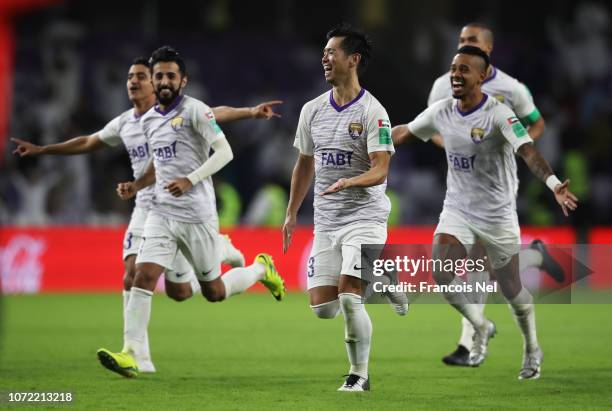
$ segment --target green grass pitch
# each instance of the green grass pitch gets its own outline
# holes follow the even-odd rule
[[[490,343],[489,356],[484,365],[477,369],[451,368],[443,365],[440,358],[454,347],[459,332],[459,317],[448,305],[413,305],[407,317],[398,317],[385,305],[368,305],[374,327],[370,369],[372,393],[336,393],[348,368],[344,344],[342,319],[318,320],[309,310],[306,295],[293,293],[281,304],[266,294],[245,294],[222,303],[212,304],[199,297],[179,304],[162,295],[155,295],[150,330],[152,355],[159,372],[128,380],[106,370],[98,363],[95,353],[97,348],[121,349],[121,295],[50,295],[5,297],[1,302],[0,388],[6,401],[6,391],[71,391],[76,399],[72,405],[57,405],[66,409],[158,410],[245,409],[281,410],[302,409],[320,410],[463,409],[610,409],[612,405],[612,311],[610,305],[539,305],[537,311],[540,339],[545,355],[541,380],[517,381],[523,343],[506,305],[489,305],[486,312],[498,325],[498,334]],[[34,404],[33,408],[41,409],[56,406],[51,404]],[[5,401],[0,407],[22,408],[24,404],[8,405]]]

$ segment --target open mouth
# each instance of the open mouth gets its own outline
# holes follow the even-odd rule
[[[463,80],[464,79],[451,79],[451,87],[453,92],[459,92],[464,90],[464,86],[465,84]]]
[[[324,70],[324,74],[327,76],[332,70],[332,66],[329,64],[324,64],[323,66]]]

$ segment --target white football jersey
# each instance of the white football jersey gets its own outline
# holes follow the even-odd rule
[[[541,116],[533,101],[531,94],[525,85],[509,75],[495,67],[492,67],[492,74],[482,83],[481,88],[482,92],[488,94],[512,109],[524,124],[530,124],[538,120]],[[428,107],[434,103],[452,96],[450,74],[446,73],[438,78],[434,83],[430,92],[428,100]]]
[[[124,112],[112,120],[101,130],[97,133],[101,141],[111,146],[116,146],[123,143],[129,155],[134,179],[139,178],[144,172],[150,160],[150,153],[149,146],[140,124],[140,117],[135,112],[134,108]],[[155,191],[153,185],[137,192],[135,206],[141,208],[148,210],[151,206]]]
[[[225,136],[216,122],[212,110],[204,103],[188,96],[180,96],[163,112],[157,105],[141,117],[141,126],[148,141],[156,172],[155,197],[152,210],[156,213],[180,222],[197,223],[209,221],[218,222],[215,195],[211,177],[201,181],[180,197],[174,197],[164,188],[172,181],[185,177],[198,168],[208,159],[212,142]]]
[[[522,145],[533,141],[513,111],[494,98],[484,94],[482,102],[468,112],[462,112],[458,106],[458,100],[447,98],[437,102],[430,106],[408,125],[410,133],[427,142],[436,132],[443,136],[448,163],[447,190],[443,208],[460,213],[470,220],[496,224],[506,221],[516,221],[515,188],[517,184],[515,152]]]
[[[386,110],[370,93],[363,89],[354,100],[341,107],[336,104],[331,90],[305,104],[302,109],[295,137],[294,145],[303,155],[314,156],[315,168],[315,182],[314,217],[315,231],[332,231],[349,224],[360,222],[372,222],[386,225],[390,209],[390,201],[385,193],[386,183],[370,187],[352,187],[330,195],[320,196],[321,193],[340,178],[350,178],[368,171],[371,167],[369,153],[380,151],[395,153],[391,138],[391,127]]]

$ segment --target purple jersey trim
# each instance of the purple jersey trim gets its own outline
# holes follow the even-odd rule
[[[333,97],[333,90],[330,91],[330,95],[329,98],[330,103],[334,108],[337,112],[341,112],[349,107],[355,103],[364,95],[365,91],[366,90],[362,88],[360,92],[358,94],[353,100],[346,104],[342,106],[338,106]]]
[[[457,102],[455,107],[457,111],[460,115],[464,117],[473,113],[482,107],[487,100],[488,99],[488,95],[484,93],[483,92],[483,96],[480,102],[474,107],[466,112],[463,112],[459,107],[459,103]]]
[[[488,82],[492,80],[496,77],[497,71],[497,70],[493,65],[492,67],[492,73],[490,77],[486,78],[483,82],[483,84]]]
[[[155,110],[159,113],[165,116],[168,113],[178,106],[183,99],[183,95],[179,95],[172,104],[168,106],[165,110],[161,110],[159,109],[159,105],[155,106]]]

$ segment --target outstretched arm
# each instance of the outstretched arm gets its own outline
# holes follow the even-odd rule
[[[568,210],[572,211],[576,209],[578,200],[576,196],[568,190],[569,180],[566,180],[562,183],[554,174],[549,164],[537,150],[532,143],[527,143],[522,145],[518,148],[517,152],[527,164],[533,174],[546,183],[546,184],[553,192],[558,203],[561,207],[565,216],[568,216]]]
[[[415,138],[425,141],[432,141],[437,146],[444,149],[444,140],[436,128],[433,119],[433,109],[429,108],[420,114],[410,123],[410,127],[406,124],[402,124],[394,127],[391,131],[391,137],[393,140],[393,145],[397,145],[404,144]]]
[[[212,110],[217,122],[222,123],[245,119],[270,119],[276,117],[280,117],[282,116],[274,111],[275,106],[282,104],[282,101],[278,100],[264,102],[254,107],[235,108],[228,106],[220,106],[212,108]]]
[[[415,137],[410,131],[407,124],[397,125],[392,128],[392,141],[395,146],[404,144]]]
[[[305,197],[311,186],[314,175],[314,157],[302,154],[299,154],[292,175],[290,191],[290,196],[286,212],[286,218],[283,227],[283,252],[286,253],[291,243],[291,238],[297,222],[297,213]]]
[[[545,122],[543,118],[544,117],[541,117],[533,123],[528,126],[528,131],[531,138],[535,141],[541,137],[544,131],[545,127]]]
[[[17,146],[13,153],[22,157],[44,155],[71,155],[87,153],[103,148],[105,145],[96,133],[88,136],[82,136],[76,137],[61,143],[39,146],[23,140],[15,138],[11,138],[11,141],[14,142]]]

